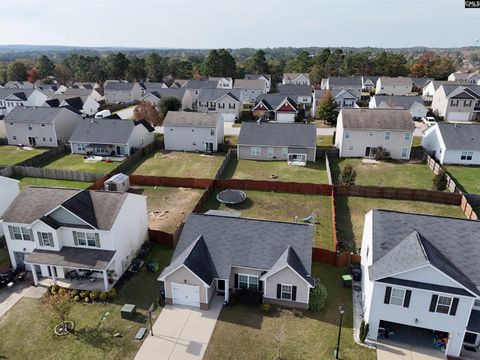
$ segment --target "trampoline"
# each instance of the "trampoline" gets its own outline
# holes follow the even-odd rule
[[[217,200],[222,203],[230,205],[234,205],[242,203],[246,199],[246,195],[243,191],[231,189],[227,189],[217,194]]]

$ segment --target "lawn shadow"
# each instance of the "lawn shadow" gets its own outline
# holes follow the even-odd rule
[[[339,179],[341,172],[340,164],[341,160],[342,159],[336,158],[329,158],[329,163],[332,180],[333,184],[339,184]]]
[[[217,321],[221,322],[225,322],[235,324],[241,326],[248,327],[256,329],[261,329],[263,321],[264,315],[261,310],[259,305],[256,306],[252,305],[238,304],[230,305],[223,308]]]
[[[227,205],[225,206],[227,210],[247,210],[253,207],[254,206],[254,202],[250,197],[249,199],[248,194],[246,198],[242,203],[234,205]]]
[[[234,175],[238,164],[238,159],[235,157],[231,157],[227,165],[224,169],[220,177],[224,179],[229,179],[233,178]]]
[[[351,212],[350,210],[348,197],[344,196],[336,196],[335,199],[335,208],[337,228],[338,242],[338,246],[340,251],[356,251],[356,246],[355,235],[353,229],[353,225],[351,217]]]
[[[104,351],[110,351],[117,346],[120,339],[113,336],[118,332],[116,330],[109,328],[100,328],[100,326],[94,327],[93,326],[76,330],[71,334],[78,340],[86,345],[95,347],[100,349]],[[120,333],[121,337],[125,336],[126,334]]]

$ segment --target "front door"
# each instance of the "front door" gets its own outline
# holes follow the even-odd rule
[[[366,147],[365,153],[365,157],[369,158],[373,158],[375,156],[376,148],[374,147]]]
[[[28,137],[29,145],[32,146],[36,146],[36,141],[35,137]]]
[[[219,280],[221,279],[217,280],[217,290],[220,292],[224,292],[225,290],[225,280]]]

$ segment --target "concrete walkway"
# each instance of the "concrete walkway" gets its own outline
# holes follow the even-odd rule
[[[153,328],[154,337],[148,334],[134,360],[201,360],[207,347],[221,309],[223,304],[223,297],[218,297],[214,295],[209,311],[206,311],[184,306],[172,306],[168,305],[164,308],[155,322]]]
[[[430,351],[427,349],[423,349],[412,347],[392,345],[394,344],[377,343],[377,360],[431,360],[446,359],[443,353],[439,351]]]
[[[46,291],[46,288],[42,287],[35,287],[29,285],[29,280],[22,283],[18,282],[14,284],[13,288],[7,288],[5,287],[0,290],[0,318],[4,316],[6,312],[12,308],[18,301],[24,297],[37,298],[41,298]]]

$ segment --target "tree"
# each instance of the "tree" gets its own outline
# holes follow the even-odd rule
[[[201,71],[203,75],[210,76],[214,76],[218,77],[220,76],[231,77],[235,76],[236,70],[236,64],[235,60],[228,50],[222,49],[217,50],[213,49],[209,53],[203,62]]]
[[[55,77],[59,83],[63,84],[67,84],[71,82],[74,79],[72,70],[69,67],[62,63],[58,63],[55,67]]]
[[[145,67],[145,61],[143,58],[139,58],[135,56],[133,56],[129,59],[129,63],[127,71],[127,79],[131,81],[142,81],[144,80],[146,76]]]
[[[444,170],[440,170],[438,174],[436,174],[433,178],[433,189],[438,191],[442,191],[446,190],[447,186],[447,182],[448,182],[446,173]]]
[[[1,69],[0,70],[0,84],[5,84],[7,81],[7,70],[3,68]]]
[[[362,320],[361,323],[360,328],[360,332],[359,337],[361,342],[364,343],[365,343],[365,340],[368,335],[369,329],[369,324],[364,321],[366,320]]]
[[[183,59],[170,58],[168,61],[168,68],[170,69],[169,73],[175,78],[182,79],[188,79],[192,78],[193,72],[193,66],[191,62],[187,60]]]
[[[324,73],[323,66],[317,64],[313,66],[311,71],[310,72],[309,76],[310,78],[310,82],[313,84],[321,84],[321,81],[324,76]]]
[[[158,53],[151,53],[146,57],[145,62],[145,67],[146,75],[149,80],[153,82],[161,82],[166,75],[167,75],[168,67],[166,59],[161,57]]]
[[[334,97],[330,91],[326,91],[319,102],[317,112],[317,118],[322,119],[326,122],[331,123],[335,121],[336,115],[336,103]]]
[[[355,182],[357,174],[356,170],[354,169],[352,165],[348,164],[347,164],[341,173],[340,177],[340,181],[341,185],[355,185]]]
[[[104,63],[98,56],[89,56],[73,54],[63,60],[62,64],[69,68],[73,74],[73,78],[77,81],[96,81],[94,82],[104,81],[107,77],[106,72],[103,67]]]
[[[263,50],[259,49],[248,59],[246,61],[245,65],[245,69],[248,73],[261,74],[268,74],[269,72],[269,66],[266,58],[265,53]]]
[[[27,79],[32,84],[36,82],[38,78],[38,72],[36,68],[34,66],[27,71],[28,76]]]
[[[38,76],[41,79],[45,79],[49,77],[54,75],[55,67],[55,65],[51,59],[49,59],[46,55],[42,55],[37,62]]]
[[[45,309],[49,311],[55,319],[60,320],[61,324],[61,332],[68,332],[71,330],[68,326],[68,317],[71,311],[73,305],[73,301],[69,293],[65,289],[61,289],[55,294],[49,294],[45,296],[44,301],[44,305]]]
[[[327,290],[325,286],[319,282],[318,282],[312,290],[311,288],[309,302],[309,307],[311,310],[318,311],[323,309],[325,305],[328,294]]]
[[[123,79],[126,77],[126,73],[130,63],[130,62],[124,53],[119,52],[110,54],[105,58],[103,59],[102,64],[105,72],[108,78],[113,79]]]
[[[296,71],[301,73],[310,72],[311,62],[310,56],[307,50],[302,50],[297,57],[295,61],[295,65]]]
[[[28,77],[26,65],[23,62],[19,61],[13,61],[15,62],[11,62],[8,66],[7,73],[7,80],[10,81],[26,81]]]
[[[169,111],[177,111],[182,108],[182,103],[177,97],[171,96],[166,96],[160,99],[159,103],[160,115],[164,118],[168,112]]]
[[[377,147],[375,151],[375,160],[380,161],[386,160],[386,159],[390,158],[390,152],[384,148],[382,147]]]
[[[141,100],[137,106],[134,111],[134,118],[137,120],[141,120],[143,119],[149,122],[153,126],[162,126],[163,123],[163,119],[160,115],[154,104]]]

